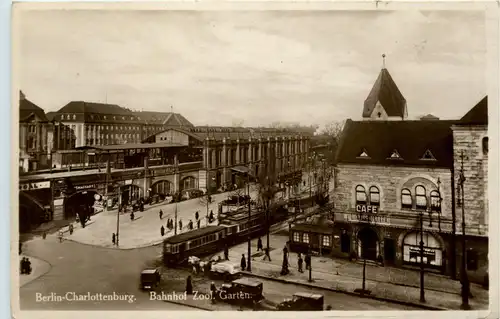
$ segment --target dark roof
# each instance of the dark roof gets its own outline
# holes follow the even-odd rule
[[[488,99],[486,95],[482,100],[477,103],[474,107],[461,118],[459,123],[456,124],[460,125],[488,125]]]
[[[174,244],[194,239],[220,231],[226,228],[222,226],[207,226],[198,229],[187,232],[167,238],[163,241],[166,243]]]
[[[142,111],[137,111],[133,113],[143,121],[149,124],[155,124],[168,126],[185,127],[193,127],[193,124],[188,121],[185,117],[178,113],[166,112]]]
[[[43,109],[38,106],[32,102],[25,98],[24,94],[20,91],[20,95],[19,106],[20,116],[19,120],[22,121],[28,119],[31,115],[35,115],[36,116],[42,121],[48,121],[48,120]]]
[[[93,102],[77,101],[71,101],[59,110],[58,109],[57,113],[84,113],[103,114],[126,115],[134,115],[131,111],[118,105],[113,104],[97,103]]]
[[[381,71],[372,89],[364,103],[363,117],[370,117],[376,105],[379,101],[384,108],[388,116],[392,117],[394,116],[405,117],[406,101],[386,68],[381,70]]]
[[[391,166],[413,166],[436,167],[453,167],[453,139],[451,126],[458,121],[445,121],[441,120],[429,121],[353,121],[349,119],[346,124],[342,133],[339,147],[336,156],[336,163],[344,163]],[[425,160],[421,159],[428,150],[436,160]],[[390,158],[395,151],[400,157]]]
[[[329,234],[333,232],[333,229],[325,225],[321,225],[309,223],[302,223],[298,224],[294,224],[291,228],[291,230],[306,232],[318,233]]]

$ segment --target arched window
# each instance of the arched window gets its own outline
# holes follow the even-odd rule
[[[402,208],[405,209],[411,209],[412,207],[412,198],[411,193],[409,189],[403,189],[401,192],[401,198]]]
[[[196,179],[190,175],[182,180],[182,189],[184,190],[195,189],[196,187]]]
[[[483,155],[487,155],[488,153],[489,148],[488,145],[488,137],[484,137],[482,140],[482,147]]]
[[[434,190],[430,193],[431,210],[434,211],[440,211],[441,202],[440,201],[440,195],[438,191]]]
[[[375,206],[380,206],[380,194],[379,190],[376,186],[372,186],[369,190],[370,194],[370,205]]]
[[[418,186],[416,186],[416,209],[425,210],[427,209],[427,202],[426,191],[424,187],[420,185]]]
[[[363,186],[359,185],[357,186],[356,187],[356,205],[362,205],[366,204],[366,194],[365,189]]]

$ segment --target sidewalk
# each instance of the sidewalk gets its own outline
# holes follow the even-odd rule
[[[256,252],[257,240],[252,241],[252,273],[247,275],[261,276],[270,279],[305,285],[312,285],[319,288],[331,289],[343,292],[353,293],[355,289],[362,287],[362,279],[363,265],[359,263],[341,259],[335,259],[328,257],[312,257],[312,275],[313,283],[308,282],[308,272],[304,268],[304,273],[298,273],[297,268],[297,253],[289,253],[289,263],[291,273],[285,276],[280,275],[283,258],[282,250],[289,236],[277,235],[270,235],[271,249],[270,253],[272,261],[263,261],[263,252]],[[366,264],[366,289],[371,290],[371,296],[420,305],[420,275],[418,271],[399,268],[376,266]],[[427,302],[423,305],[433,307],[460,310],[461,299],[460,292],[460,283],[443,276],[425,273],[425,294]],[[471,291],[474,297],[469,301],[473,310],[487,309],[489,304],[488,291],[475,284],[471,284]],[[239,262],[242,254],[247,255],[247,242],[231,248],[229,256],[231,260]],[[261,237],[265,248],[267,238]]]
[[[51,269],[51,265],[48,263],[40,259],[33,257],[25,255],[20,255],[19,258],[19,262],[23,257],[27,257],[31,261],[31,265],[32,271],[29,275],[24,274],[22,276],[19,269],[19,287],[21,287],[27,284],[45,274]],[[19,264],[18,267],[20,267]]]
[[[130,211],[126,213],[121,213],[119,219],[119,247],[112,244],[112,234],[117,232],[117,210],[108,211],[102,212],[91,217],[91,221],[86,224],[85,228],[81,227],[80,223],[73,223],[74,231],[70,236],[68,226],[59,229],[64,232],[64,240],[68,240],[90,245],[110,248],[131,249],[145,247],[159,244],[166,238],[175,234],[174,230],[169,231],[166,226],[167,221],[169,218],[174,220],[176,203],[169,204],[164,204],[146,205],[143,212],[137,211],[133,213],[135,217],[133,221],[130,218]],[[182,220],[183,228],[180,233],[177,227],[177,234],[184,232],[188,231],[188,224],[191,219],[195,230],[197,226],[194,212],[199,211],[200,224],[201,228],[207,225],[206,214],[206,205],[201,202],[200,198],[195,198],[177,203],[177,211],[178,221]],[[212,195],[213,202],[209,206],[209,210],[213,211],[215,217],[217,218],[218,209],[217,206],[219,202],[227,198],[231,192],[226,192]],[[165,229],[165,234],[162,238],[160,230],[162,224]],[[160,208],[163,212],[163,217],[160,221],[159,214]],[[218,225],[216,220],[208,225]],[[47,236],[58,236],[58,232]],[[253,197],[256,195],[252,192]]]

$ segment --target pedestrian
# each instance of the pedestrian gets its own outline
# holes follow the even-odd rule
[[[45,239],[46,239],[46,237],[47,235],[45,231],[44,231],[42,235],[42,238]]]
[[[299,252],[298,257],[298,270],[301,274],[303,271],[303,260],[301,255]]]
[[[214,282],[211,282],[210,288],[211,294],[211,300],[213,304],[216,302],[216,297],[217,289]]]
[[[257,251],[261,251],[263,250],[263,246],[262,242],[261,237],[258,238],[257,247]]]
[[[30,262],[29,258],[26,258],[26,274],[28,274],[28,276],[31,272],[32,271],[31,266],[31,260]]]
[[[135,217],[133,212],[131,212],[130,217],[131,221],[134,221],[134,217]]]
[[[179,220],[179,231],[182,231],[182,220]]]
[[[307,253],[305,257],[306,270],[309,270],[310,269],[311,261],[311,257],[309,253]]]
[[[193,289],[191,276],[189,276],[187,277],[186,286],[186,293],[190,295],[193,294]]]
[[[211,209],[209,216],[209,223],[212,223],[214,219],[213,211]]]
[[[246,261],[245,256],[246,255],[242,254],[241,263],[240,261],[241,270],[244,271],[245,271],[246,267]]]
[[[116,243],[116,235],[114,232],[112,235],[112,242],[114,246]]]
[[[74,224],[70,224],[69,227],[69,231],[71,236],[72,235],[74,230],[73,225]]]
[[[19,256],[22,252],[22,248],[23,244],[22,242],[19,242]]]
[[[283,253],[285,257],[288,257],[288,249],[286,245],[285,245],[283,249]]]
[[[160,229],[161,236],[163,237],[165,234],[165,229],[163,225],[162,225]]]
[[[195,219],[198,220],[199,218],[199,213],[197,210],[195,213]]]
[[[167,222],[167,227],[170,231],[171,229],[171,219],[168,219]]]
[[[20,261],[20,272],[21,274],[25,274],[25,258],[23,257]]]
[[[160,221],[162,219],[163,215],[163,213],[161,209],[160,208],[159,215]]]
[[[266,247],[264,250],[265,254],[263,260],[263,261],[267,259],[270,261],[271,261],[271,258],[269,252],[269,248]]]
[[[229,260],[229,256],[228,245],[225,245],[224,250],[224,254],[225,260]]]
[[[58,237],[60,241],[61,243],[63,239],[63,232],[61,231],[59,231]]]
[[[197,228],[199,229],[200,228],[200,224],[201,220],[199,218],[197,221]]]
[[[194,226],[193,228],[193,222],[191,219],[189,222],[189,230],[193,230]]]

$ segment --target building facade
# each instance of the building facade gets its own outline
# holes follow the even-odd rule
[[[336,157],[335,186],[331,195],[333,199],[334,240],[332,255],[371,260],[388,265],[414,267],[424,263],[427,270],[456,276],[461,266],[462,207],[464,209],[467,255],[467,269],[471,280],[481,282],[487,269],[488,233],[487,174],[487,99],[482,100],[463,118],[455,121],[429,120],[405,121],[406,103],[397,89],[393,88],[374,97],[371,91],[369,98],[372,105],[386,107],[389,100],[389,111],[380,112],[374,117],[372,112],[363,111],[363,121],[347,121]],[[463,195],[465,200],[460,200],[459,177],[463,167],[465,178]],[[394,83],[384,68],[376,82]],[[383,114],[401,114],[400,120],[389,119]],[[421,260],[420,240],[424,242],[423,259]],[[394,101],[402,101],[398,105],[399,111],[395,112]],[[385,94],[397,92],[392,100]]]

